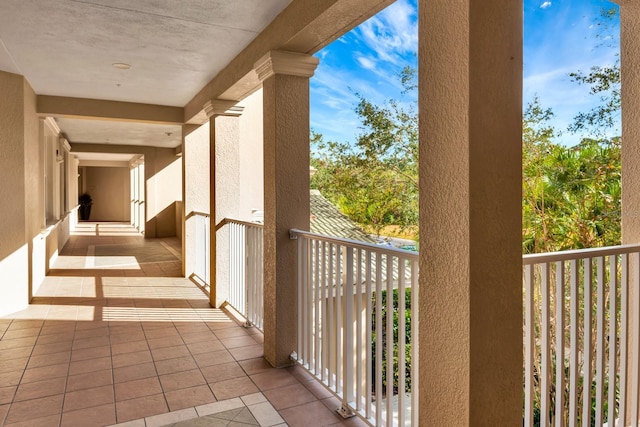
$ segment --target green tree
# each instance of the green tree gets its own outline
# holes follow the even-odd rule
[[[382,106],[376,105],[358,94],[359,101],[355,109],[361,121],[361,132],[354,145],[346,142],[325,141],[320,134],[312,132],[311,139],[312,152],[311,165],[318,170],[311,179],[311,186],[318,189],[350,218],[363,225],[370,226],[378,235],[386,225],[396,225],[402,228],[418,227],[418,136],[417,113],[413,105],[406,106],[392,99]],[[408,68],[401,77],[407,91],[411,91],[412,77]]]

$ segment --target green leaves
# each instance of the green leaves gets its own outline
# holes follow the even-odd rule
[[[548,124],[553,112],[541,108],[537,99],[526,108],[523,123],[523,253],[529,253],[614,245],[620,243],[620,196],[621,188],[620,139],[584,139],[576,147],[566,147],[550,142],[555,132]]]

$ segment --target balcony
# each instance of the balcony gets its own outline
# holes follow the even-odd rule
[[[262,358],[262,335],[257,328],[246,328],[227,310],[210,308],[207,294],[190,280],[180,277],[180,242],[176,239],[144,239],[129,226],[83,223],[67,243],[28,309],[0,319],[0,425],[78,426],[117,424],[156,426],[188,421],[213,423],[221,419],[263,426],[283,424],[308,426],[311,419],[321,424],[358,425],[358,420],[343,421],[331,409],[340,403],[320,384],[299,367],[272,369]]]

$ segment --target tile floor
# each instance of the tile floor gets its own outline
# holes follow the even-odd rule
[[[281,425],[299,426],[366,425],[356,418],[342,421],[333,410],[339,405],[337,400],[300,368],[273,369],[262,359],[262,336],[257,330],[243,328],[223,310],[209,308],[207,296],[192,282],[181,277],[180,244],[178,239],[144,239],[127,225],[82,223],[59,256],[49,274],[36,293],[28,309],[0,319],[0,426],[101,426],[117,424],[126,426]]]

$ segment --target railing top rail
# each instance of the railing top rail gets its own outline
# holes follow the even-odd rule
[[[210,214],[208,213],[197,211],[192,211],[187,214],[185,219],[188,219],[194,216],[199,216],[210,217]]]
[[[250,227],[263,228],[263,224],[259,223],[245,221],[229,218],[223,218],[216,226],[216,230],[218,230],[224,226],[228,224],[232,224],[243,225]]]
[[[290,235],[292,239],[303,237],[330,243],[334,243],[359,249],[369,250],[371,251],[393,256],[397,256],[414,261],[418,261],[419,256],[418,252],[415,252],[387,246],[383,246],[370,243],[323,235],[296,229],[290,229]]]
[[[634,244],[632,245],[622,245],[598,248],[594,248],[554,252],[534,254],[529,254],[523,255],[523,265],[529,265],[578,259],[592,258],[596,257],[640,252],[640,244]]]

